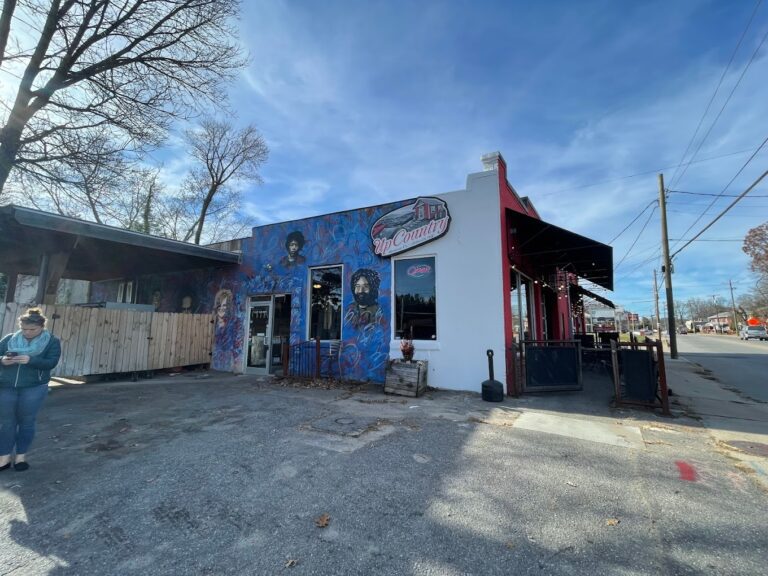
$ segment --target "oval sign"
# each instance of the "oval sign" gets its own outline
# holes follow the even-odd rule
[[[420,264],[411,266],[407,270],[407,275],[411,277],[418,278],[428,275],[432,272],[432,267],[426,264]]]

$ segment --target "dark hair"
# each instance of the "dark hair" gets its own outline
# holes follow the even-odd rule
[[[39,308],[30,308],[23,314],[18,319],[20,323],[36,325],[41,327],[45,325],[47,318],[42,314],[42,310]]]
[[[362,268],[352,274],[350,282],[350,288],[353,293],[356,282],[363,276],[368,282],[370,289],[371,297],[377,299],[378,299],[380,280],[379,274],[374,270]]]
[[[287,251],[289,245],[292,241],[296,241],[299,246],[299,251],[303,248],[305,243],[305,239],[303,235],[300,231],[293,231],[287,235],[285,242],[285,247]]]

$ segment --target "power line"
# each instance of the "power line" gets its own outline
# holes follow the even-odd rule
[[[743,242],[744,240],[743,238],[723,239],[702,239],[700,238],[695,240],[701,242]],[[670,240],[677,241],[687,241],[687,239],[674,239],[670,238]],[[691,241],[695,241],[692,238]]]
[[[646,210],[657,202],[655,199],[649,203],[623,230],[608,242],[608,244],[611,244],[617,239],[630,227],[635,223]]]
[[[651,210],[646,221],[630,247],[627,251],[624,256],[614,268],[614,271],[619,268],[622,263],[627,257],[636,244],[640,237],[647,227],[656,209],[656,206],[654,206],[653,210]]]
[[[740,195],[734,194],[722,194],[710,193],[694,192],[668,189],[667,192],[670,194],[676,193],[677,194],[682,194],[702,196],[732,197],[737,197]],[[750,198],[768,198],[768,195],[751,195]]]
[[[670,259],[678,254],[692,242],[694,241],[713,225],[738,202],[741,198],[747,194],[768,175],[768,169],[756,180],[737,198],[727,207],[713,220],[696,235],[673,254],[670,257]]]
[[[734,176],[722,190],[721,194],[725,193],[725,192],[746,167],[762,149],[768,141],[768,136],[758,147],[737,172]],[[712,201],[701,214],[686,230],[681,236],[685,236],[701,219],[708,210],[717,202],[718,196],[712,200]],[[743,192],[726,210],[726,211],[745,195]],[[682,248],[674,253],[677,254]],[[719,215],[716,220],[721,217]],[[751,190],[751,186],[748,190]]]
[[[665,167],[641,172],[615,178],[561,189],[551,192],[542,193],[537,195],[539,197],[592,187],[650,174],[654,174],[676,168],[676,166]],[[685,165],[693,164],[697,164],[750,152],[752,148],[741,150],[711,157],[689,162]]]
[[[730,101],[731,98],[740,84],[747,71],[762,47],[768,37],[768,31],[766,31],[761,40],[728,96],[726,100],[701,141],[693,155],[694,159],[704,143],[709,136],[712,130],[716,124]],[[687,165],[686,167],[677,179],[677,183],[680,181],[687,170]]]
[[[724,70],[710,99],[684,152],[678,165],[670,180],[670,186],[674,181],[678,171],[683,164],[683,161],[688,153],[711,106],[740,47],[763,0],[758,0],[737,44],[732,53],[727,65]],[[696,154],[691,157],[691,161],[695,158]],[[706,135],[702,142],[706,139]],[[686,165],[686,171],[688,166]]]
[[[628,272],[620,277],[616,278],[616,281],[621,280],[630,276],[636,271],[643,266],[661,257],[661,249],[659,246],[651,257],[643,261],[638,264]]]

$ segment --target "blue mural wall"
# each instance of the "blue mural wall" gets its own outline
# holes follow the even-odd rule
[[[342,266],[341,338],[340,369],[343,379],[384,382],[391,335],[392,282],[390,260],[374,255],[369,233],[371,224],[384,214],[406,203],[400,202],[391,204],[254,228],[252,238],[243,242],[243,263],[237,270],[225,275],[217,284],[233,292],[232,315],[217,330],[214,344],[212,368],[226,371],[238,371],[243,364],[246,351],[243,343],[248,297],[254,295],[289,294],[291,298],[290,345],[309,339],[310,268],[326,266]],[[368,298],[376,298],[376,304],[360,308],[361,296],[355,299],[353,280],[368,285]]]
[[[384,383],[391,333],[392,284],[390,259],[374,255],[369,228],[382,215],[408,203],[401,202],[253,228],[252,237],[242,242],[243,259],[239,267],[178,272],[136,279],[136,303],[154,304],[159,312],[212,313],[215,323],[211,368],[222,371],[240,372],[244,364],[248,298],[255,295],[289,294],[291,298],[290,345],[309,340],[310,268],[342,265],[341,331],[340,372],[344,379]],[[116,300],[118,281],[93,283],[90,302]],[[367,292],[355,298],[355,283],[367,285]],[[366,296],[370,301],[360,306]]]

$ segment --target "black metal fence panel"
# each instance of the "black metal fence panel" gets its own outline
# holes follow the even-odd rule
[[[312,340],[290,345],[288,368],[288,374],[295,377],[341,379],[339,356],[340,348],[340,341],[321,341],[318,348],[317,341]]]
[[[533,341],[523,342],[525,381],[525,392],[541,391],[581,390],[583,386],[581,362],[580,343],[575,341]]]

